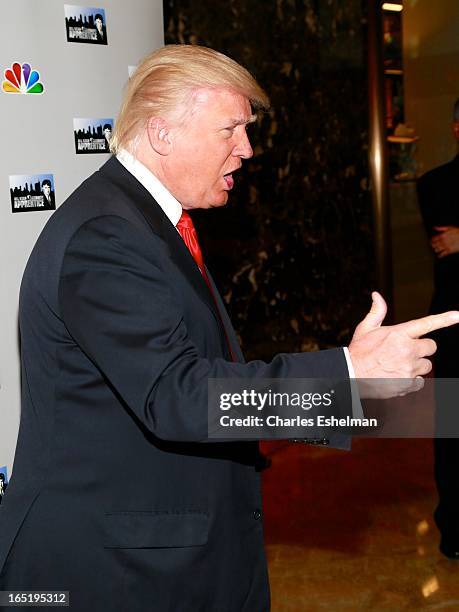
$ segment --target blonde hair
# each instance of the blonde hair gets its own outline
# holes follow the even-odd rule
[[[255,109],[268,108],[269,100],[266,94],[249,72],[232,59],[212,49],[193,45],[167,45],[145,57],[139,65],[127,84],[119,115],[110,142],[110,150],[115,154],[122,148],[128,148],[130,143],[138,136],[150,117],[159,116],[182,120],[190,109],[192,96],[199,88],[228,88],[246,97]]]

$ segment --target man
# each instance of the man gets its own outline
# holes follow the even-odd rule
[[[208,378],[348,378],[348,361],[359,377],[412,377],[425,375],[431,368],[428,358],[435,350],[434,341],[417,338],[432,328],[459,322],[459,312],[393,327],[380,327],[385,314],[385,301],[376,293],[371,311],[357,329],[347,355],[342,348],[311,354],[279,354],[269,363],[244,360],[220,296],[203,261],[188,210],[224,206],[243,160],[253,156],[245,127],[254,120],[253,109],[267,106],[267,97],[249,73],[232,60],[210,49],[188,46],[168,46],[148,56],[131,77],[111,141],[115,156],[79,187],[51,218],[37,242],[24,274],[20,300],[23,377],[23,407],[14,471],[0,515],[0,589],[69,589],[72,610],[208,612],[258,612],[269,610],[269,589],[263,543],[257,445],[252,442],[214,442],[208,438],[207,387]]]
[[[110,124],[106,123],[105,125],[104,123],[103,130],[104,136],[106,140],[107,144],[108,147],[109,145],[112,133],[112,127]]]
[[[103,22],[103,18],[101,14],[99,13],[95,15],[94,23],[95,21],[96,30],[97,42],[101,43],[102,44],[106,44],[106,29]]]
[[[451,161],[424,174],[418,181],[418,199],[424,222],[435,257],[434,268],[434,292],[430,312],[437,313],[443,310],[459,307],[459,155],[456,155]],[[441,534],[440,550],[446,556],[453,559],[459,559],[459,444],[456,438],[439,438],[434,441],[435,459],[435,475],[439,497],[439,503],[435,513],[436,522]],[[435,377],[440,378],[459,378],[459,369],[457,351],[459,344],[459,333],[457,327],[438,331],[435,336],[438,346],[438,351],[435,357]],[[442,423],[450,410],[456,410],[455,399],[448,396],[444,385],[440,382],[437,386],[437,417]],[[452,129],[454,137],[459,143],[459,98],[454,104]]]
[[[43,195],[43,204],[46,209],[55,209],[54,199],[52,191],[51,181],[48,178],[42,181],[41,187]]]
[[[0,504],[2,503],[2,499],[4,494],[6,490],[8,485],[7,485],[5,476],[4,474],[0,472]]]
[[[106,153],[110,152],[110,142],[112,134],[112,127],[110,124],[106,123],[103,127],[103,132],[105,140],[104,142]]]

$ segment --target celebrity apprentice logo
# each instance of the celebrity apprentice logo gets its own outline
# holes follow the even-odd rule
[[[87,7],[71,5],[64,5],[67,41],[74,43],[86,43],[102,45],[107,45],[107,35],[105,9],[101,8]]]
[[[29,94],[42,94],[44,91],[44,87],[40,80],[40,73],[36,70],[32,70],[31,65],[28,63],[21,64],[15,61],[12,66],[4,71],[4,79],[2,87],[4,93]]]
[[[13,175],[9,177],[12,213],[55,210],[56,207],[55,202],[54,177],[52,174],[34,174],[32,175]]]
[[[113,129],[113,118],[98,118],[94,119],[80,118],[74,118],[73,122],[75,147],[76,154],[109,153],[109,144]]]

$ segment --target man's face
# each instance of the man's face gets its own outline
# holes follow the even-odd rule
[[[97,28],[99,32],[102,32],[102,28],[103,24],[101,19],[100,18],[96,18],[98,19],[95,19],[95,23]]]
[[[50,190],[50,186],[47,184],[46,184],[42,186],[42,191],[46,198],[49,198],[51,189]]]
[[[109,141],[111,137],[111,130],[108,128],[107,127],[104,131],[105,138]]]
[[[243,159],[249,159],[253,153],[246,131],[247,124],[254,120],[249,101],[243,96],[229,90],[214,90],[204,89],[197,93],[196,105],[191,114],[185,121],[185,125],[172,131],[171,152],[164,157],[163,168],[164,173],[163,178],[167,187],[185,209],[218,207],[225,205],[228,199],[228,193],[234,185],[233,172],[241,167]]]

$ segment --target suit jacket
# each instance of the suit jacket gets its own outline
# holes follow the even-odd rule
[[[52,191],[48,200],[43,194],[44,209],[49,210],[55,209],[55,203],[54,194]]]
[[[417,186],[418,198],[421,212],[427,233],[431,238],[435,233],[434,227],[450,225],[459,227],[459,154],[451,161],[424,174],[418,181]],[[433,298],[431,312],[438,313],[451,308],[457,308],[459,304],[459,258],[459,254],[453,254],[440,259],[435,257],[434,268],[434,282],[435,290]]]
[[[420,208],[427,234],[430,238],[436,233],[433,227],[450,225],[459,227],[459,154],[451,161],[426,173],[418,180],[417,189]],[[435,256],[434,263],[434,292],[430,308],[430,312],[434,314],[447,310],[459,308],[459,254],[452,254],[440,259]],[[436,378],[456,378],[459,374],[459,367],[457,359],[457,348],[459,341],[459,330],[456,325],[430,334],[437,344],[438,348],[434,358]],[[444,398],[437,402],[439,406],[449,406]]]
[[[106,26],[103,26],[102,29],[102,33],[99,32],[96,27],[97,41],[98,43],[102,43],[106,44],[107,40],[106,30]]]
[[[245,363],[219,294],[215,293],[221,316],[191,255],[173,225],[143,186],[113,157],[101,169],[83,183],[53,215],[40,236],[27,265],[21,286],[20,317],[22,352],[22,414],[13,475],[0,510],[0,589],[69,590],[72,610],[207,612],[268,611],[269,595],[261,516],[260,480],[257,470],[257,443],[207,441],[207,377],[326,377],[347,378],[347,369],[342,348],[313,354],[277,355],[270,364],[260,361]],[[238,361],[230,361],[227,338]]]

